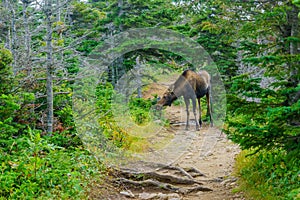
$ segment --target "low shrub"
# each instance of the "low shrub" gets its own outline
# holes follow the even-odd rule
[[[265,200],[282,199],[293,200],[300,199],[300,164],[299,151],[287,152],[281,149],[274,149],[271,151],[262,151],[254,155],[250,155],[252,151],[247,150],[242,151],[237,158],[237,161],[235,167],[236,174],[241,177],[239,189],[245,193],[247,197],[257,199]]]
[[[102,169],[102,165],[97,162],[90,153],[79,146],[70,150],[54,145],[47,140],[40,136],[40,131],[32,130],[29,129],[26,138],[25,136],[14,140],[9,151],[5,151],[5,149],[0,149],[0,160],[1,164],[0,177],[0,198],[9,199],[87,199],[86,191],[87,192],[89,182],[99,176],[97,176]]]

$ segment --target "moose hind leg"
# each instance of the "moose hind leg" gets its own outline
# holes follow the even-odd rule
[[[196,125],[196,131],[200,130],[199,125],[199,123],[197,119],[196,104],[196,98],[193,98],[192,101],[193,111],[195,119]]]
[[[209,115],[210,121],[210,127],[213,127],[213,125],[212,113],[211,100],[210,93],[208,93],[206,94],[207,104],[207,114]]]
[[[200,98],[196,99],[198,100],[199,112],[199,121],[200,129],[202,127],[202,123],[201,114],[201,102]]]

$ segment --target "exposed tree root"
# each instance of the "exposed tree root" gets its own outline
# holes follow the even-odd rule
[[[186,194],[194,192],[202,191],[205,192],[214,191],[211,189],[206,187],[200,186],[198,184],[198,186],[187,188],[181,188],[179,191],[179,193]]]
[[[205,178],[205,175],[197,169],[193,167],[186,168],[182,168],[177,166],[165,166],[162,168],[167,169],[176,170],[183,174],[184,175],[191,179],[195,178],[193,177],[204,176]]]
[[[192,167],[190,168],[183,168],[176,166],[165,165],[156,163],[153,167],[154,167],[153,171],[148,172],[144,172],[134,171],[130,169],[113,169],[113,174],[116,178],[116,182],[128,185],[128,184],[133,185],[139,187],[150,186],[165,190],[171,191],[183,194],[186,194],[199,191],[212,191],[212,189],[206,187],[200,186],[204,184],[194,179],[194,177],[201,176],[206,176],[197,169]]]
[[[189,174],[186,170],[180,167],[174,166],[165,166],[164,169],[168,169],[180,171],[179,172],[184,175],[190,179],[193,179],[193,176]]]
[[[195,184],[203,184],[197,181],[192,178],[192,179],[183,178],[168,174],[161,174],[157,172],[153,171],[149,172],[142,172],[126,171],[122,171],[124,170],[117,172],[123,177],[133,179],[144,179],[142,180],[149,179],[153,179],[164,182],[180,184],[190,184],[188,185]],[[190,176],[192,177],[191,174]]]
[[[189,167],[191,168],[184,168],[186,171],[187,172],[190,174],[191,174],[192,177],[202,176],[206,177],[206,175],[201,172],[197,169],[193,167]]]
[[[156,180],[149,179],[141,181],[136,181],[123,178],[121,178],[117,180],[118,182],[130,184],[137,186],[153,186],[162,189],[170,191],[174,191],[175,192],[179,191],[180,188],[168,183],[163,183]]]
[[[182,194],[186,194],[194,192],[202,191],[205,192],[209,191],[213,191],[212,189],[205,187],[197,185],[193,187],[189,187],[187,188],[175,186],[173,184],[160,182],[160,181],[149,179],[141,181],[135,181],[123,178],[121,178],[116,181],[119,182],[129,184],[131,184],[138,187],[152,186],[169,191],[177,192]]]
[[[204,174],[199,170],[193,167],[186,168],[182,168],[178,166],[167,165],[159,163],[148,163],[148,165],[153,167],[154,169],[155,167],[155,171],[159,171],[161,169],[166,169],[178,171],[182,174],[191,179],[193,179],[195,177],[202,176],[206,177],[206,175]],[[121,171],[133,171],[130,169],[122,168]]]

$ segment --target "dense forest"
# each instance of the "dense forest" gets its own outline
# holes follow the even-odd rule
[[[88,199],[93,184],[101,185],[110,172],[109,159],[116,159],[113,154],[129,154],[135,151],[142,151],[143,139],[131,134],[120,123],[126,123],[126,118],[141,126],[157,119],[157,113],[150,111],[157,102],[157,94],[152,94],[152,98],[143,98],[144,91],[150,83],[173,72],[181,73],[186,69],[196,70],[202,68],[194,63],[204,65],[210,70],[212,80],[221,79],[226,94],[226,108],[222,107],[220,102],[213,100],[213,110],[215,119],[224,117],[225,123],[214,124],[225,133],[227,137],[242,149],[236,160],[235,172],[239,179],[237,191],[242,191],[246,199],[300,199],[300,13],[300,0],[267,1],[263,0],[200,0],[196,1],[158,0],[145,1],[139,0],[82,0],[0,0],[0,163],[0,199]],[[185,46],[168,40],[176,37],[189,39],[203,48],[206,53],[203,63],[193,62],[193,58],[200,56],[191,46],[185,50]],[[135,89],[124,96],[119,94],[126,84]],[[170,119],[160,119],[160,125],[166,127],[170,126]],[[146,39],[141,38],[143,34],[150,36],[153,40],[149,46]],[[124,75],[136,71],[134,81]],[[222,88],[215,87],[212,91],[219,94]],[[103,58],[103,52],[110,55]],[[101,69],[100,64],[106,67]]]

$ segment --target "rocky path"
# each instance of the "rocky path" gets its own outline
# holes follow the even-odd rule
[[[226,139],[226,136],[221,134],[219,130],[215,129],[209,130],[203,130],[202,134],[198,135],[193,144],[190,148],[188,153],[184,155],[176,162],[183,167],[188,167],[192,166],[200,170],[207,176],[199,178],[200,182],[201,180],[205,186],[212,189],[214,191],[206,192],[201,192],[193,193],[183,196],[182,199],[191,200],[212,200],[216,199],[220,200],[227,199],[242,199],[239,194],[233,194],[232,189],[236,187],[236,183],[237,179],[231,175],[232,173],[235,157],[239,152],[239,148]],[[204,145],[211,143],[208,141],[203,143],[203,140],[210,140],[213,147],[210,149]]]
[[[151,143],[161,143],[160,139],[171,135],[174,139],[160,150],[156,151],[149,149],[149,153],[142,154],[141,161],[136,161],[129,164],[118,169],[114,169],[103,183],[95,184],[92,188],[90,195],[90,199],[113,200],[157,200],[239,200],[245,199],[240,194],[236,194],[231,191],[237,186],[237,178],[233,177],[232,173],[236,155],[240,152],[239,147],[228,140],[225,135],[217,128],[211,128],[205,126],[196,132],[192,122],[189,132],[185,130],[185,111],[183,111],[182,106],[172,106],[166,109],[166,115],[171,123],[170,127],[158,133],[156,138],[152,139]],[[160,85],[154,84],[149,89],[147,94],[159,93],[166,89]]]
[[[172,158],[174,162],[167,164],[159,160],[154,160],[150,158],[145,170],[132,170],[135,168],[141,169],[136,162],[133,166],[127,166],[125,170],[121,170],[115,174],[111,175],[111,179],[107,180],[110,184],[103,183],[100,190],[96,189],[90,198],[94,199],[129,200],[127,199],[141,200],[155,199],[176,200],[238,200],[245,199],[239,194],[235,194],[231,191],[236,187],[237,178],[232,176],[233,167],[235,160],[235,156],[239,153],[240,149],[226,138],[226,135],[221,133],[220,129],[204,127],[198,132],[191,130],[195,127],[191,126],[190,131],[185,131],[183,124],[180,124],[182,120],[179,110],[172,107],[167,110],[168,115],[173,119],[173,125],[167,130],[172,134],[180,134],[184,135],[189,134],[193,135],[190,145],[186,148],[182,154],[175,158]],[[166,159],[169,151],[170,157],[174,156],[174,144],[172,148],[164,152]],[[114,179],[118,179],[117,183]]]

